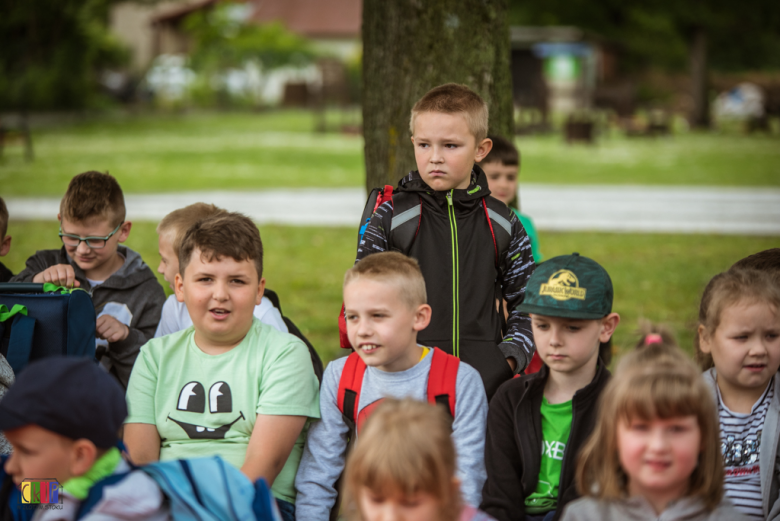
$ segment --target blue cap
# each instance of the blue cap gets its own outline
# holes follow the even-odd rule
[[[30,363],[18,376],[15,382],[0,402],[0,432],[31,425],[35,425],[74,440],[84,438],[92,441],[99,448],[109,448],[115,445],[118,439],[118,432],[127,414],[124,391],[118,383],[92,360],[78,357],[48,357]]]

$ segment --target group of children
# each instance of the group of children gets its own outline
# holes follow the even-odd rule
[[[510,206],[515,198],[519,157],[511,143],[487,137],[487,105],[467,87],[450,84],[432,89],[413,107],[410,122],[417,169],[405,177],[392,197],[377,207],[362,234],[355,265],[346,273],[343,286],[344,314],[351,354],[330,363],[319,382],[305,343],[289,333],[280,313],[264,295],[263,247],[257,227],[245,216],[200,203],[172,212],[158,225],[160,272],[175,293],[168,298],[138,254],[120,245],[131,233],[120,188],[110,175],[90,171],[73,178],[59,210],[61,250],[36,252],[13,281],[47,282],[90,291],[98,316],[95,335],[102,374],[56,357],[28,366],[0,403],[0,426],[13,446],[0,487],[0,516],[19,518],[13,492],[27,478],[57,478],[71,510],[36,510],[36,519],[124,519],[103,482],[129,466],[218,455],[252,480],[268,482],[283,520],[425,520],[690,519],[780,519],[778,453],[780,402],[775,383],[780,365],[780,272],[777,250],[748,258],[711,280],[702,297],[696,347],[704,377],[664,331],[647,331],[611,377],[603,356],[621,317],[612,309],[613,289],[609,273],[595,261],[575,253],[542,261],[530,221]],[[168,518],[167,502],[144,473],[133,479],[147,495],[140,518]],[[0,199],[0,253],[8,252],[7,213]],[[95,510],[82,512],[89,491],[101,490]],[[528,366],[536,356],[544,363],[536,373]],[[68,407],[56,409],[60,395]]]

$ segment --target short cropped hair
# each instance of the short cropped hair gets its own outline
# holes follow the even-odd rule
[[[7,230],[9,215],[6,205],[1,196],[0,199],[0,240],[6,236]]]
[[[780,248],[771,248],[751,255],[736,262],[730,269],[755,269],[765,271],[769,270],[776,271],[780,271]]]
[[[449,83],[434,88],[427,92],[411,109],[410,129],[413,136],[416,116],[426,112],[434,112],[448,114],[463,114],[469,129],[478,144],[487,137],[489,117],[488,107],[485,101],[475,92],[466,86],[453,83]]]
[[[237,213],[228,213],[224,215],[214,217],[197,222],[187,230],[182,239],[178,252],[179,272],[183,276],[186,268],[190,261],[193,253],[196,249],[200,250],[201,258],[208,262],[219,260],[224,257],[229,257],[239,262],[246,260],[254,262],[258,275],[258,279],[262,278],[263,268],[263,247],[259,231],[253,222],[243,214]]]
[[[485,158],[478,164],[499,163],[505,166],[520,166],[520,153],[513,143],[509,140],[499,136],[487,136],[493,142],[492,148]]]
[[[398,252],[381,252],[365,257],[347,271],[344,280],[344,287],[355,279],[366,277],[396,286],[402,299],[410,308],[414,309],[423,304],[427,304],[427,296],[425,282],[417,261]]]
[[[166,215],[159,223],[156,230],[159,235],[173,233],[172,246],[174,252],[178,252],[183,238],[186,231],[199,221],[213,217],[227,215],[229,212],[214,205],[198,202],[176,210]]]
[[[699,498],[710,512],[714,510],[722,499],[724,474],[717,408],[711,392],[695,365],[679,348],[658,344],[651,344],[642,349],[632,351],[622,359],[616,372],[600,396],[596,426],[580,452],[576,472],[577,489],[581,495],[594,497],[600,500],[619,500],[628,496],[627,476],[620,463],[617,429],[621,422],[629,423],[636,419],[647,421],[695,415],[701,436],[699,463],[691,474],[687,495]]]
[[[364,521],[359,505],[361,491],[366,488],[378,495],[394,495],[411,496],[421,493],[427,493],[437,499],[440,505],[438,516],[430,521],[449,521],[459,518],[462,506],[458,491],[454,484],[456,473],[456,453],[452,437],[451,421],[443,408],[408,398],[401,401],[393,398],[385,398],[368,419],[356,442],[355,448],[347,459],[344,482],[345,508],[349,520]]]
[[[89,171],[77,175],[72,178],[60,205],[60,213],[62,217],[72,221],[83,222],[91,219],[98,218],[108,220],[112,227],[116,227],[125,220],[126,209],[122,190],[115,178],[109,174],[95,171]]]

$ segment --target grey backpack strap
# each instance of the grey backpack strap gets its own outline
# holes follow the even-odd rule
[[[486,209],[486,213],[494,238],[494,242],[498,255],[497,264],[500,265],[509,247],[512,236],[512,226],[511,224],[512,210],[503,203],[491,197],[486,197],[482,199]]]
[[[408,255],[411,248],[417,235],[421,221],[422,215],[422,200],[418,195],[407,192],[401,192],[393,195],[393,215],[389,239],[390,249]]]

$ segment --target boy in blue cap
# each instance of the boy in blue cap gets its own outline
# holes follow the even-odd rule
[[[118,433],[127,412],[123,390],[115,380],[88,358],[51,357],[30,363],[20,375],[0,403],[0,431],[4,432],[14,449],[10,456],[4,457],[0,478],[0,519],[32,519],[36,521],[72,520],[78,518],[83,501],[87,499],[94,484],[112,475],[123,474],[121,478],[103,488],[101,496],[83,519],[118,520],[144,519],[158,521],[170,519],[163,495],[156,483],[142,471],[131,471],[117,447]]]
[[[578,497],[574,481],[574,473],[577,453],[593,430],[596,420],[596,403],[610,375],[599,355],[601,345],[609,341],[620,320],[619,314],[612,312],[613,288],[607,271],[593,260],[574,254],[556,257],[539,265],[527,283],[524,302],[516,309],[530,315],[537,352],[544,363],[542,371],[502,384],[490,404],[487,423],[485,461],[487,476],[480,508],[499,521],[517,520],[552,521],[559,519],[565,505]]]

